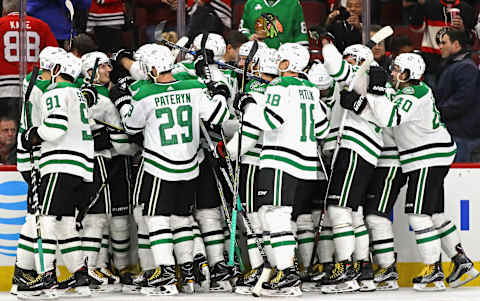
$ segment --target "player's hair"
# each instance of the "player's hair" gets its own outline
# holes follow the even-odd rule
[[[81,33],[74,38],[72,42],[72,51],[75,50],[79,53],[80,56],[84,55],[83,54],[97,50],[97,45],[96,45],[94,40],[89,35],[85,33]]]
[[[20,5],[20,1],[18,0],[4,0],[2,1],[3,9],[7,14],[13,12],[19,12],[21,8]]]
[[[225,35],[225,39],[227,46],[228,44],[232,45],[233,48],[239,48],[240,46],[248,41],[248,38],[243,34],[237,30],[231,30]]]

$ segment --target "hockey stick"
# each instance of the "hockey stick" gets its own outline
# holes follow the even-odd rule
[[[347,110],[344,109],[343,112],[339,129],[336,140],[337,144],[332,157],[331,164],[330,176],[328,178],[326,193],[324,200],[324,207],[321,213],[320,217],[319,222],[315,227],[315,236],[314,247],[311,258],[310,263],[311,268],[316,257],[317,247],[319,239],[320,233],[323,227],[327,205],[326,204],[334,170],[334,165],[336,161],[339,151],[341,147],[343,132],[344,132],[345,122],[347,114]],[[385,26],[371,37],[371,38],[366,44],[367,47],[372,48],[377,44],[381,42],[389,37],[393,34],[393,29],[389,26]],[[360,78],[366,74],[369,69],[372,62],[373,61],[369,60],[363,63],[357,71],[355,76],[350,83],[348,87],[348,91],[352,91]]]
[[[40,223],[40,206],[38,198],[38,172],[35,166],[33,147],[29,152],[31,168],[31,198],[30,200],[33,207],[35,207],[35,217],[37,236],[38,251],[39,255],[40,265],[40,272],[42,275],[45,271],[44,258],[43,254],[42,239]],[[30,109],[30,105],[34,106],[32,104],[30,101],[30,96],[37,79],[39,73],[39,69],[35,66],[33,69],[31,77],[25,95],[25,115],[26,120],[25,120],[27,129],[31,128],[34,124],[30,124],[32,111],[31,113]]]
[[[71,0],[65,0],[65,5],[69,12],[70,16],[71,26],[69,40],[68,50],[71,50],[73,37],[73,26],[74,12],[74,8],[72,4]]]
[[[196,56],[198,54],[197,51],[191,50],[187,48],[177,45],[167,40],[163,39],[159,42],[163,43],[168,46],[179,50],[186,53]],[[215,61],[213,62],[223,68],[231,70],[239,74],[243,74],[243,70],[234,66],[233,66],[219,61]],[[259,82],[264,83],[269,83],[269,82],[251,73],[247,73],[247,75],[248,79],[252,79]]]

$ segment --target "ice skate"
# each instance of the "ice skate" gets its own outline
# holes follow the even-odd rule
[[[399,277],[398,272],[396,267],[396,263],[394,263],[389,266],[385,268],[379,268],[379,269],[375,271],[374,280],[376,284],[377,288],[377,290],[384,291],[398,290],[399,288],[398,281]]]
[[[57,285],[56,277],[56,273],[55,269],[54,269],[43,274],[38,274],[34,280],[29,282],[25,284],[22,283],[18,284],[17,298],[24,300],[49,300],[58,298],[56,289]]]
[[[357,279],[357,281],[359,285],[359,291],[364,292],[368,292],[375,291],[376,289],[376,285],[374,281],[374,274],[372,266],[372,263],[369,261],[360,260],[362,261],[359,261],[360,269],[360,273]]]
[[[413,279],[413,285],[414,290],[421,291],[442,291],[446,288],[443,282],[444,278],[444,274],[442,270],[441,263],[440,259],[437,263],[425,265],[423,269],[418,276]]]
[[[180,265],[181,275],[182,279],[181,284],[181,290],[183,293],[192,294],[194,293],[195,275],[194,277],[193,267],[193,263],[191,262],[187,262],[185,263]]]
[[[75,272],[74,275],[65,280],[60,283],[57,289],[58,294],[59,298],[73,298],[88,297],[92,294],[89,287],[89,279],[87,267],[83,267]]]
[[[236,283],[234,291],[235,293],[245,295],[250,295],[252,292],[252,290],[257,282],[263,270],[263,264],[262,266],[250,270],[250,271],[239,277]]]
[[[322,280],[322,284],[321,292],[326,294],[333,293],[338,293],[358,291],[359,287],[358,283],[355,279],[356,275],[352,262],[347,260],[335,264],[335,267],[332,271],[331,275],[327,279],[326,277]]]
[[[116,274],[114,273],[112,268],[109,266],[105,267],[100,268],[100,272],[108,279],[108,285],[112,287],[112,289],[111,287],[112,292],[118,292],[122,290],[122,288],[120,282],[120,277]]]
[[[320,292],[321,290],[322,284],[323,286],[322,280],[326,278],[329,278],[335,266],[336,265],[332,262],[328,262],[330,263],[319,264],[315,265],[311,272],[310,273],[310,280],[311,281],[302,283],[302,291],[307,292]]]
[[[193,270],[195,278],[195,291],[198,292],[208,292],[210,287],[210,271],[208,265],[208,263],[206,257],[202,254],[196,254],[194,257]]]
[[[110,285],[109,284],[109,279],[106,275],[101,272],[99,268],[89,267],[88,269],[89,285],[91,292],[94,294],[109,293],[114,291],[114,287]]]
[[[210,291],[223,292],[232,292],[232,287],[230,281],[232,279],[234,271],[233,272],[233,267],[228,266],[224,261],[216,263],[210,272],[211,277],[210,280]]]
[[[453,270],[446,279],[447,283],[453,288],[461,286],[473,280],[479,276],[479,272],[475,269],[473,263],[463,252],[460,252],[452,258]]]
[[[17,289],[19,284],[26,284],[33,281],[37,278],[38,274],[35,270],[29,270],[23,269],[15,265],[14,270],[14,272],[12,282],[12,286],[10,292],[10,294],[15,295],[17,295]]]
[[[298,273],[294,267],[290,267],[283,270],[278,270],[272,279],[262,285],[262,295],[269,296],[289,296],[294,297],[303,295],[300,288],[301,282],[300,277]]]
[[[136,275],[129,272],[122,275],[121,274],[122,292],[125,294],[141,294],[141,288],[147,286],[147,280],[155,271],[155,269],[151,269],[153,270],[143,271]]]
[[[168,295],[174,295],[178,294],[178,290],[176,286],[177,279],[175,273],[175,266],[161,266],[155,269],[152,275],[149,278],[148,276],[146,286],[141,287],[141,294],[151,296]]]

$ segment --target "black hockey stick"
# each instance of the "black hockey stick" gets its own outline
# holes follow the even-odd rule
[[[34,154],[33,147],[29,152],[30,161],[31,167],[31,184],[30,201],[32,205],[35,209],[35,218],[37,237],[38,250],[40,262],[40,271],[42,275],[45,271],[44,258],[43,254],[42,239],[40,223],[40,206],[38,198],[38,171],[35,165]],[[33,106],[30,100],[31,93],[36,82],[38,77],[39,71],[38,67],[34,66],[32,73],[25,95],[25,121],[27,129],[31,128],[34,124],[31,124],[32,113],[30,109]]]

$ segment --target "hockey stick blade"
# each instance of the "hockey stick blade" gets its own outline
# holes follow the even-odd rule
[[[99,58],[97,57],[95,61],[94,66],[92,70],[92,74],[90,79],[90,83],[92,86],[95,80],[96,75],[99,63]]]
[[[263,283],[267,282],[269,280],[272,269],[268,267],[264,267],[260,276],[252,291],[252,295],[255,297],[259,297],[261,296],[262,288]]]
[[[394,34],[392,27],[390,26],[385,26],[373,35],[369,41],[366,44],[367,47],[372,48],[377,44],[381,42],[389,37]]]

